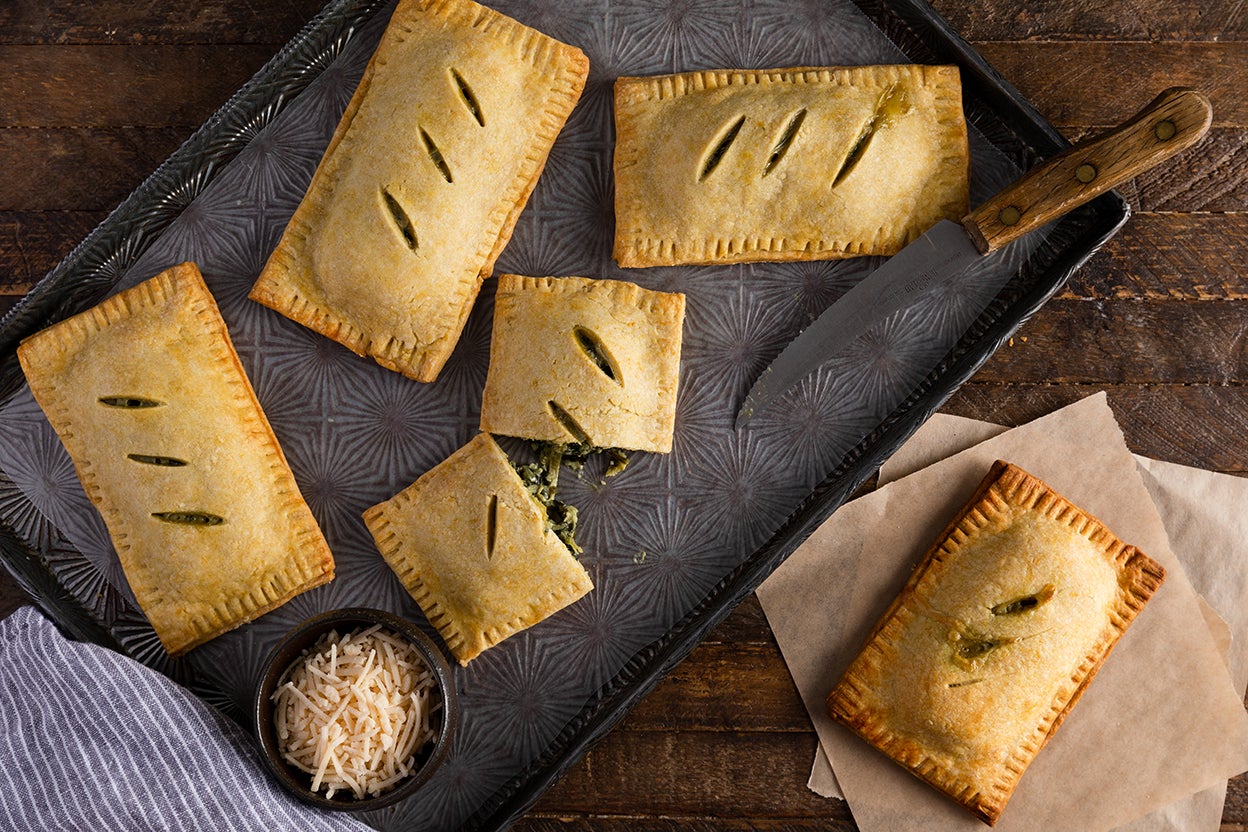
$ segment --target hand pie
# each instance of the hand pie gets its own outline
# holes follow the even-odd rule
[[[625,267],[774,260],[813,260],[894,253],[942,218],[959,219],[968,211],[968,145],[958,70],[952,66],[895,66],[706,71],[646,78],[619,78],[615,87],[617,141],[615,155],[616,260]]]
[[[998,819],[1024,771],[1070,711],[1125,630],[1164,579],[1163,567],[1114,536],[1103,524],[1015,466],[998,461],[972,499],[931,548],[826,701],[830,715],[921,778],[953,798],[990,826]]]
[[[583,443],[594,447],[669,452],[672,446],[684,310],[684,295],[647,290],[627,282],[574,277],[540,278],[500,275],[496,301],[491,357],[483,397],[480,427],[488,432],[562,444]]]
[[[315,174],[308,191],[252,290],[251,298],[389,368],[421,381],[433,381],[452,351],[484,278],[488,276],[537,180],[552,144],[583,90],[589,64],[583,53],[468,0],[401,0]]]
[[[368,509],[363,517],[383,556],[462,665],[511,635],[537,623],[585,595],[593,588],[588,574],[550,527],[546,509],[528,489],[499,446],[490,435],[481,433],[394,498]]]
[[[301,592],[331,580],[335,569],[332,555],[304,500],[238,359],[216,305],[194,264],[185,262],[25,340],[17,353],[33,394],[64,443],[89,497],[101,512],[134,595],[170,656],[177,656],[280,605]]]

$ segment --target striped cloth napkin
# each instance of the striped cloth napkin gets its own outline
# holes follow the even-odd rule
[[[13,832],[208,830],[215,832],[266,832],[278,829],[343,832],[369,829],[350,816],[329,813],[300,803],[269,778],[250,738],[238,726],[159,673],[105,648],[68,641],[35,607],[22,607],[0,623],[0,796],[0,829]]]

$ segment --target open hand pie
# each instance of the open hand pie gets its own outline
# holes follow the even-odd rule
[[[252,298],[382,364],[420,381],[433,381],[455,346],[483,279],[488,276],[537,180],[552,145],[583,89],[589,63],[582,52],[468,0],[401,0],[315,174],[308,191],[252,291]]]
[[[489,434],[481,433],[394,498],[368,509],[363,517],[381,553],[462,665],[507,637],[541,621],[588,593],[593,587],[589,575],[550,526],[546,509],[526,486],[504,452]]]
[[[1066,717],[1129,624],[1164,580],[1163,568],[1114,536],[1103,524],[1015,466],[998,461],[972,499],[925,556],[864,647],[827,698],[828,713],[916,775],[952,797],[989,825],[997,820],[1028,765]]]
[[[172,268],[24,341],[17,353],[33,393],[68,450],[89,498],[100,510],[133,593],[168,653],[174,657],[275,607],[334,576],[334,561],[243,371],[215,303],[193,263]]]
[[[622,281],[500,275],[496,302],[491,356],[483,398],[480,427],[483,431],[561,444],[580,443],[594,447],[669,452],[672,446],[685,299],[683,295],[653,291]]]
[[[615,259],[624,267],[773,260],[813,260],[894,253],[942,218],[959,219],[967,212],[969,154],[957,67],[899,65],[855,67],[701,71],[677,75],[618,79],[615,89],[617,142],[615,154],[616,212]]]

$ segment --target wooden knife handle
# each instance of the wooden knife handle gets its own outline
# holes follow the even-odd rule
[[[1031,170],[961,220],[981,253],[992,251],[1083,204],[1124,181],[1139,174],[1196,143],[1209,128],[1213,111],[1207,98],[1196,90],[1176,87],[1163,92],[1142,111],[1122,125],[1068,149]]]

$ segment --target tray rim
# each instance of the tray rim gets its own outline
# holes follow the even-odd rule
[[[1017,312],[1009,319],[997,319],[978,337],[989,347],[978,354],[963,354],[943,371],[933,370],[938,377],[923,406],[898,405],[904,415],[886,426],[875,442],[863,440],[870,448],[845,475],[830,474],[759,549],[721,581],[689,614],[636,656],[602,688],[608,692],[585,708],[552,745],[564,747],[556,760],[544,755],[534,771],[511,781],[498,792],[512,791],[493,807],[485,807],[470,818],[463,828],[489,830],[504,829],[520,817],[675,667],[840,506],[865,485],[884,462],[1034,314],[1067,282],[1071,275],[1116,234],[1132,213],[1129,205],[1117,191],[1110,191],[1088,204],[1099,220],[1065,249],[1048,269],[1052,279],[1026,293],[1014,304]],[[993,113],[1009,112],[1019,120],[1006,126],[1023,129],[1022,143],[1036,151],[1031,163],[1069,147],[1069,143],[1014,86],[997,71],[941,16],[923,0],[850,0],[878,25],[877,15],[892,13],[911,27],[918,27],[941,60],[959,65],[963,84],[991,102]],[[649,660],[634,666],[641,653],[650,653]]]
[[[318,41],[337,41],[339,49],[357,26],[377,13],[390,0],[327,0],[326,4],[244,84],[102,220],[79,243],[0,318],[0,405],[7,404],[25,381],[15,354],[21,339],[78,311],[60,306],[61,297],[77,290],[76,283],[88,284],[88,301],[77,303],[79,309],[95,305],[147,247],[133,247],[125,237],[120,250],[108,236],[116,227],[147,221],[140,242],[152,243],[181,212],[163,205],[183,187],[191,190],[181,198],[192,199],[251,140],[228,132],[230,120],[253,124],[257,129],[278,112],[266,90],[274,87],[283,97],[276,103],[285,104],[320,74],[294,63],[300,52]],[[112,631],[100,623],[59,581],[51,569],[9,523],[0,519],[0,562],[61,632],[77,640],[86,641],[129,655]],[[80,270],[114,270],[113,279],[108,285],[80,277]],[[198,166],[210,150],[216,154],[206,172]],[[161,223],[151,218],[165,206]],[[126,262],[114,263],[119,254]]]
[[[461,828],[502,830],[526,812],[549,786],[566,773],[808,537],[872,477],[881,464],[959,389],[1130,217],[1130,206],[1113,190],[1083,208],[1089,226],[1062,248],[1040,277],[1001,312],[959,342],[972,341],[977,348],[952,355],[795,508],[777,531],[661,637],[636,653],[559,734],[536,763],[504,784]],[[170,201],[179,188],[189,187],[188,201],[250,140],[229,129],[243,118],[262,124],[315,78],[314,67],[294,64],[301,51],[317,43],[341,43],[388,4],[390,0],[330,0],[309,22],[0,319],[0,404],[9,401],[23,381],[14,353],[20,339],[78,310],[61,306],[68,293],[84,308],[93,304],[112,286],[104,275],[84,281],[80,272],[113,272],[114,283],[147,247],[133,244],[131,237],[109,238],[110,233],[164,209],[168,215],[162,224],[145,227],[138,244],[150,243],[176,218],[182,206]],[[1024,167],[1068,146],[1061,134],[936,11],[921,0],[850,0],[872,20],[890,18],[909,31],[942,62],[958,64],[964,83],[1018,140]],[[64,588],[51,569],[7,522],[0,521],[0,561],[65,634],[128,654],[116,637]],[[207,171],[198,167],[209,153],[215,154]],[[272,101],[274,89],[283,97]]]

